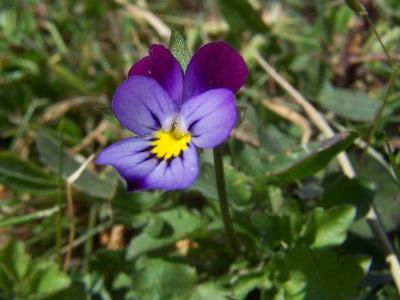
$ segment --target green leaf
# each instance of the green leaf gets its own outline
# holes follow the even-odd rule
[[[323,197],[320,203],[320,206],[326,209],[329,209],[335,206],[345,204],[349,204],[353,205],[357,207],[357,213],[356,217],[357,219],[365,216],[369,210],[370,206],[375,195],[375,185],[370,181],[365,179],[357,178],[350,179],[344,176],[340,181],[333,185],[327,188]]]
[[[219,0],[220,9],[225,19],[228,23],[232,30],[232,31],[237,32],[243,29],[250,29],[257,32],[266,33],[270,31],[266,24],[262,20],[260,14],[255,10],[247,0]]]
[[[211,282],[207,283],[206,283],[196,286],[187,300],[211,300],[209,299],[216,300],[226,300],[229,294],[226,290],[215,284]]]
[[[10,240],[2,249],[0,252],[0,267],[4,270],[3,275],[5,272],[8,276],[10,278],[17,282],[19,282],[23,280],[27,274],[29,265],[29,261],[25,251],[25,246],[23,242],[19,240]]]
[[[181,34],[177,31],[173,25],[171,27],[171,35],[169,43],[169,49],[170,51],[174,56],[177,60],[183,71],[185,73],[186,69],[191,57],[190,53],[188,49],[185,41]]]
[[[68,288],[56,293],[56,294],[49,296],[44,299],[49,300],[72,300],[70,299],[80,300],[87,299],[87,296],[84,291],[80,288],[76,286],[72,286]]]
[[[352,224],[355,217],[356,211],[355,207],[350,205],[344,205],[342,206],[334,207],[325,212],[323,208],[316,207],[312,212],[309,219],[305,225],[302,236],[299,241],[300,242],[308,245],[313,248],[320,248],[339,245],[343,243],[346,239],[348,230]]]
[[[29,290],[29,295],[33,295],[28,299],[43,299],[46,295],[46,297],[66,288],[70,286],[71,280],[65,273],[58,270],[58,266],[55,264],[54,264],[42,269],[36,269],[29,277],[26,284]]]
[[[262,175],[265,171],[264,161],[260,157],[258,151],[249,145],[244,143],[237,139],[233,138],[230,143],[231,152],[235,161],[243,172],[250,176],[258,176]]]
[[[375,117],[375,115],[380,106],[380,102],[371,99],[367,93],[360,91],[355,91],[336,88],[327,82],[324,86],[318,97],[319,102],[327,109],[332,111],[338,115],[349,120],[360,122],[372,121]],[[383,115],[386,115],[390,113],[390,109],[386,108]]]
[[[155,205],[162,201],[161,193],[145,191],[138,193],[126,193],[126,190],[119,180],[116,193],[111,201],[114,220],[114,224],[123,224],[127,226],[136,228],[144,226],[148,221],[150,214],[150,209]]]
[[[282,216],[272,215],[267,213],[261,212],[255,212],[252,216],[252,220],[253,224],[260,232],[263,237],[264,237],[263,242],[270,250],[281,248],[283,243],[289,246],[292,245],[293,237],[295,237],[295,233],[292,233],[290,219],[288,216]]]
[[[145,233],[154,238],[156,238],[160,236],[165,225],[166,225],[162,218],[156,214],[153,214],[149,219],[147,225],[144,230]]]
[[[57,186],[56,180],[51,176],[47,174],[39,167],[29,162],[24,161],[7,152],[0,152],[0,182],[10,189],[17,193],[30,193],[36,195],[42,195],[56,192]]]
[[[113,271],[122,272],[120,271],[130,272],[134,271],[134,264],[130,263],[127,263],[126,258],[126,248],[122,249],[114,250],[108,249],[98,249],[93,257],[90,261],[90,267],[96,270],[102,272],[109,271]]]
[[[266,178],[267,182],[272,183],[277,183],[290,182],[297,179],[308,177],[322,169],[329,163],[331,159],[351,145],[358,136],[358,134],[352,131],[346,131],[339,133],[330,139],[318,145],[305,145],[275,156],[268,160],[270,171]],[[310,152],[309,148],[316,149]]]
[[[78,179],[73,184],[73,186],[89,195],[103,199],[110,199],[114,193],[117,176],[115,172],[108,174],[108,178],[102,178],[97,174],[87,169],[82,172],[82,173]],[[36,142],[37,149],[40,155],[40,160],[47,165],[56,173],[58,169],[58,157],[59,145],[55,139],[42,131],[37,131]],[[81,166],[81,163],[77,162],[73,156],[64,149],[63,152],[63,163],[62,176],[65,180]]]
[[[197,281],[197,277],[195,269],[186,264],[170,262],[165,261],[161,259],[146,259],[144,262],[143,268],[133,276],[132,285],[137,295],[136,299],[159,299],[178,300],[185,299],[191,292]]]
[[[267,281],[266,275],[264,271],[260,271],[262,272],[250,272],[249,274],[245,274],[241,276],[235,280],[233,288],[232,287],[233,292],[233,296],[235,300],[245,300],[247,295],[254,289],[262,286],[263,282]]]
[[[358,175],[360,177],[365,178],[373,182],[376,187],[374,199],[374,205],[383,224],[387,231],[391,231],[398,227],[398,217],[400,214],[400,204],[399,206],[400,192],[399,185],[389,172],[374,159],[366,159],[366,160],[361,170]],[[365,219],[359,219],[352,227],[352,231],[364,237],[372,237],[373,235]]]
[[[371,262],[371,258],[360,256],[344,256],[338,257],[335,253],[323,251],[314,250],[304,247],[297,247],[287,252],[275,255],[272,262],[271,267],[274,275],[273,280],[280,286],[284,294],[284,299],[316,299],[320,300],[329,299],[350,299],[357,296],[358,292],[357,288],[368,272]]]
[[[246,180],[245,176],[234,168],[228,165],[224,164],[224,170],[225,180],[228,198],[238,205],[244,205],[248,203],[251,199],[251,193],[246,187]],[[215,173],[214,166],[209,163],[202,163],[200,167],[200,174],[195,182],[189,189],[193,190],[197,190],[201,192],[204,196],[213,199],[218,199],[218,196],[215,179]]]
[[[144,232],[141,233],[132,239],[127,249],[127,259],[132,259],[144,253],[170,245],[179,240],[184,238],[188,235],[196,230],[201,228],[204,226],[204,222],[202,218],[193,214],[183,207],[177,207],[177,208],[159,213],[157,216],[162,219],[164,223],[161,234],[156,238]]]

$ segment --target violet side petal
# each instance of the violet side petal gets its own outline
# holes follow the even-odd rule
[[[159,162],[158,160],[152,157],[148,150],[151,142],[147,139],[140,137],[132,137],[116,143],[104,149],[99,155],[96,160],[96,164],[103,165],[112,165],[127,183],[127,192],[147,189],[150,188],[145,182],[146,177],[155,169]]]
[[[130,77],[119,86],[114,95],[112,102],[112,109],[118,121],[125,127],[131,131],[139,135],[152,135],[153,132],[159,130],[171,122],[179,110],[178,104],[172,100],[164,89],[153,79],[139,75]]]
[[[143,58],[132,66],[128,73],[129,77],[136,75],[141,75],[155,79],[167,92],[171,98],[179,104],[181,103],[183,82],[182,75],[182,70],[175,58],[168,49],[161,45],[152,45],[149,50],[149,55]]]
[[[165,160],[159,163],[153,171],[148,175],[144,181],[145,185],[152,188],[171,190],[185,189],[195,182],[199,172],[198,161],[198,157],[196,148],[192,142],[190,142],[188,147],[178,156],[170,160]]]
[[[229,135],[236,121],[236,108],[233,91],[227,89],[212,89],[214,90],[209,90],[199,95],[189,99],[182,104],[180,115],[187,129],[191,134],[192,139],[196,146],[203,148],[212,148],[222,143]]]
[[[230,89],[233,93],[237,92],[244,84],[248,74],[248,69],[242,57],[227,43],[220,41],[207,44],[200,48],[198,50],[193,56],[188,65],[184,78],[183,101],[211,89],[222,88]]]

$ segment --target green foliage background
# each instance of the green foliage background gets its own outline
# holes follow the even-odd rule
[[[175,300],[270,299],[399,299],[382,248],[369,228],[365,218],[371,203],[375,205],[395,250],[399,251],[400,194],[391,167],[381,132],[385,129],[394,150],[393,163],[398,163],[399,132],[400,80],[396,79],[366,159],[361,159],[363,143],[381,105],[393,71],[368,23],[348,8],[343,1],[292,0],[282,1],[242,0],[131,0],[98,1],[84,0],[5,0],[0,3],[0,272],[0,299],[171,299]],[[69,214],[65,181],[89,156],[130,135],[111,115],[109,107],[114,92],[134,63],[146,55],[151,43],[168,45],[172,23],[183,36],[191,53],[208,41],[225,40],[244,56],[250,72],[246,84],[236,95],[237,105],[247,107],[243,121],[224,144],[224,169],[233,225],[243,251],[238,257],[229,245],[220,215],[211,150],[204,150],[201,155],[201,172],[196,182],[185,191],[148,191],[126,194],[123,182],[112,168],[95,166],[93,161],[72,185],[74,217]],[[400,1],[366,0],[364,4],[394,61],[400,61]],[[297,103],[266,73],[254,56],[256,50],[324,116],[338,133],[332,140],[327,141]],[[356,178],[346,178],[335,157],[345,148],[357,172]],[[67,268],[62,268],[69,245],[74,249]],[[73,242],[68,241],[72,221],[76,232]],[[311,129],[311,137],[301,144],[306,129]],[[265,101],[280,106],[278,110],[269,109]],[[61,190],[61,211],[57,205],[57,192]],[[287,109],[300,115],[297,119],[290,118]],[[60,250],[57,243],[57,232],[61,233]]]

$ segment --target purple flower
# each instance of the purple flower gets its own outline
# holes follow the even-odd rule
[[[247,67],[242,57],[230,46],[224,42],[214,42],[201,47],[191,59],[184,75],[177,61],[168,49],[161,45],[152,45],[147,56],[137,62],[129,71],[129,78],[119,86],[112,100],[112,109],[119,122],[125,127],[139,136],[126,139],[110,146],[102,151],[95,162],[101,165],[112,165],[126,181],[128,192],[153,188],[169,190],[184,189],[191,185],[197,178],[199,171],[196,147],[211,148],[221,144],[229,135],[236,121],[236,110],[234,94],[244,83],[248,73]]]

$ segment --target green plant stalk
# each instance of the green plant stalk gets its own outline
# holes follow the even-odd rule
[[[364,15],[372,29],[379,42],[385,53],[392,67],[394,68],[397,66],[391,58],[387,49],[381,39],[381,38],[374,25],[368,14],[364,14]]]
[[[361,170],[369,148],[372,142],[373,137],[379,122],[383,114],[384,109],[386,106],[388,102],[389,97],[392,91],[399,72],[400,70],[400,66],[397,66],[392,73],[390,78],[389,85],[381,106],[380,107],[379,111],[377,113],[371,128],[368,134],[367,141],[366,139],[367,144],[361,156],[361,158],[357,169],[358,173]]]
[[[397,165],[397,163],[394,157],[392,148],[389,142],[385,131],[383,131],[383,134],[387,149],[389,157],[389,158],[392,168],[394,175],[398,183],[400,184],[400,171]]]
[[[60,251],[61,247],[62,231],[62,189],[63,184],[62,179],[63,157],[63,147],[64,141],[63,143],[64,123],[64,117],[60,119],[59,128],[59,147],[58,168],[58,172],[57,176],[58,182],[57,203],[58,211],[57,215],[56,236],[56,251],[57,255],[55,259],[59,266],[61,262],[61,256]]]
[[[223,168],[222,145],[219,145],[213,148],[214,162],[216,182],[221,213],[224,225],[228,240],[237,256],[240,252],[240,249],[238,241],[236,236],[234,232],[232,222],[229,213],[229,209],[226,190],[224,174]]]

